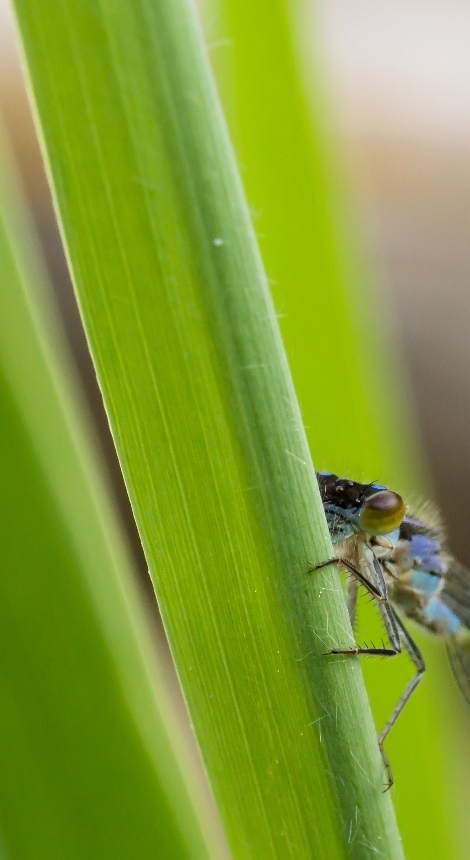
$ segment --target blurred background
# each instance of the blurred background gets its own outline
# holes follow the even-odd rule
[[[419,424],[436,493],[446,521],[452,549],[464,564],[470,557],[469,505],[466,488],[470,487],[470,460],[468,438],[470,407],[470,183],[470,4],[463,0],[397,0],[382,2],[371,0],[324,0],[315,11],[321,30],[322,60],[342,118],[336,127],[353,153],[356,187],[367,220],[379,273],[393,300]]]
[[[467,333],[470,312],[470,4],[465,0],[319,0],[304,7],[304,55],[309,62],[308,40],[315,44],[315,76],[322,69],[324,91],[334,97],[334,132],[347,159],[359,212],[367,228],[369,248],[378,278],[391,300],[403,356],[431,479],[447,525],[450,548],[463,564],[470,565],[470,447],[467,442],[470,413],[470,340]],[[142,587],[151,595],[151,587],[108,429],[68,275],[24,87],[8,0],[0,0],[0,105],[66,327],[67,335],[94,415],[117,502],[142,576]],[[466,749],[470,748],[469,720],[462,707],[461,725]],[[462,858],[470,853],[470,832],[462,826]],[[148,609],[159,619],[153,598]],[[463,782],[467,763],[464,759],[459,779]],[[467,799],[463,795],[461,810],[464,815]]]

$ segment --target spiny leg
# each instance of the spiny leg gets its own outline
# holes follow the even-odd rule
[[[393,776],[388,758],[383,746],[384,742],[399,716],[423,677],[426,668],[424,659],[420,650],[403,624],[392,608],[391,608],[399,634],[403,646],[413,662],[416,669],[416,674],[410,681],[396,706],[393,711],[392,714],[378,738],[378,743],[387,772],[389,781],[386,791],[393,785]]]
[[[372,648],[341,649],[330,650],[329,654],[351,654],[359,656],[360,655],[394,657],[401,651],[393,648],[388,649],[384,647],[380,648]],[[394,782],[393,774],[389,760],[383,745],[384,740],[393,723],[387,723],[385,735],[383,731],[378,739],[378,746],[387,775],[387,784],[384,791],[388,791],[392,786]],[[397,719],[397,714],[394,721]]]
[[[357,599],[357,582],[361,583],[375,600],[383,620],[392,649],[378,649],[381,653],[391,657],[400,652],[400,641],[394,613],[390,605],[381,566],[375,555],[370,551],[368,560],[372,562],[377,581],[377,585],[370,580],[368,576],[346,559],[340,557],[331,559],[313,566],[310,570],[317,570],[334,563],[340,564],[353,575],[356,581],[356,588],[350,592],[348,587],[348,608],[351,624],[354,631]],[[353,649],[346,652],[330,652],[333,653],[369,653],[371,652]],[[366,560],[366,549],[362,548],[362,554]]]
[[[351,577],[348,582],[347,587],[347,606],[350,622],[353,632],[355,632],[357,607],[358,593],[358,583],[356,578]]]
[[[391,647],[387,648],[383,646],[379,648],[370,647],[366,648],[333,649],[327,653],[334,654],[361,654],[381,656],[395,656],[402,652],[401,646],[399,629],[397,623],[397,617],[387,598],[385,603],[376,601],[380,613],[389,639]],[[354,607],[354,614],[352,618],[352,622],[354,625],[355,617],[355,604]]]
[[[349,580],[347,590],[347,605],[351,626],[354,632],[355,627],[358,593],[358,583],[361,583],[376,601],[378,603],[387,600],[387,592],[381,568],[375,556],[373,557],[374,571],[377,577],[378,586],[371,582],[371,580],[349,561],[343,558],[336,557],[316,565],[312,566],[311,570],[317,570],[334,563],[342,565],[348,572],[352,574],[353,578]],[[388,631],[388,625],[386,627]]]
[[[333,563],[339,563],[354,576],[356,580],[362,584],[375,600],[381,615],[394,653],[400,653],[400,639],[394,613],[390,605],[386,586],[381,565],[373,552],[367,545],[363,544],[360,551],[359,564],[360,569],[344,558],[337,558],[331,559],[314,566],[312,570],[319,569]],[[372,564],[377,581],[377,585],[362,571],[368,568]],[[348,609],[353,629],[354,629],[355,612],[350,605],[348,595]],[[388,652],[391,649],[384,649]]]
[[[375,599],[390,641],[391,648],[374,648],[332,649],[329,654],[344,654],[386,656],[397,656],[402,650],[402,644],[413,662],[417,670],[415,677],[411,679],[386,725],[378,738],[378,745],[387,774],[388,782],[385,791],[389,790],[394,783],[393,774],[389,760],[383,745],[386,738],[414,691],[418,686],[425,671],[425,664],[424,659],[419,649],[390,604],[381,566],[374,554],[372,559],[379,586],[374,585],[366,576],[347,560],[340,558],[335,558],[317,565],[311,569],[318,569],[333,563],[339,563],[352,573],[356,580],[354,592],[348,588],[348,610],[353,630],[355,623],[357,596],[357,581],[361,582]]]
[[[348,654],[386,656],[395,656],[402,651],[402,645],[414,663],[417,673],[410,681],[381,733],[378,738],[378,745],[387,774],[388,782],[385,791],[389,790],[394,783],[393,774],[387,754],[384,748],[384,742],[393,726],[422,679],[425,669],[425,662],[420,650],[403,624],[389,603],[378,606],[392,644],[394,644],[391,634],[396,629],[400,641],[392,649],[378,648],[338,649],[329,652],[333,654]],[[393,619],[393,628],[388,626]]]
[[[397,617],[388,599],[385,603],[376,603],[383,622],[388,637],[391,645],[397,654],[401,652],[401,642],[399,628],[397,622]]]
[[[368,577],[359,570],[349,561],[343,558],[335,557],[315,565],[311,566],[311,571],[317,570],[332,564],[337,564],[341,565],[353,575],[366,589],[371,595],[379,601],[386,600],[386,593],[385,586],[383,591],[367,578]]]
[[[384,624],[391,647],[374,648],[334,649],[329,653],[338,654],[348,654],[376,656],[386,656],[390,657],[398,655],[402,651],[401,642],[409,651],[411,638],[396,615],[388,599],[386,587],[381,566],[375,556],[370,553],[369,558],[373,564],[380,594],[380,600],[372,593]],[[378,742],[379,748],[387,775],[387,781],[386,792],[393,784],[393,775],[388,757],[383,746],[384,740],[418,682],[417,680],[408,693],[408,688],[383,731],[379,737]],[[357,597],[357,577],[356,582],[348,584],[348,609],[352,626],[354,627]],[[412,642],[413,648],[417,651],[416,646]],[[362,551],[365,557],[365,550]],[[355,577],[355,572],[351,571]]]

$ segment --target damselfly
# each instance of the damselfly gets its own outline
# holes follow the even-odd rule
[[[388,777],[387,791],[393,783],[393,774],[383,743],[425,672],[425,664],[421,652],[403,623],[402,616],[409,618],[428,630],[446,640],[451,666],[460,688],[470,704],[470,573],[446,552],[442,526],[434,507],[428,503],[413,512],[407,509],[401,496],[376,483],[362,484],[327,473],[317,473],[324,509],[337,556],[316,566],[320,568],[335,562],[352,574],[347,589],[347,600],[351,626],[355,628],[358,587],[363,585],[375,600],[388,636],[390,647],[375,648],[333,649],[332,654],[364,654],[395,656],[404,649],[414,663],[416,674],[409,683],[378,739],[379,746]]]

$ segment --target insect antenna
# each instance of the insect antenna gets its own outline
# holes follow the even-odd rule
[[[369,489],[373,487],[373,485],[377,483],[379,479],[374,479],[373,481],[365,485],[363,489],[357,498],[361,499]]]

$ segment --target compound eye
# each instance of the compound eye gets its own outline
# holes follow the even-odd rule
[[[405,505],[401,496],[394,492],[388,490],[384,490],[376,493],[369,497],[364,503],[359,515],[359,521],[363,530],[370,534],[381,535],[388,535],[397,529],[400,525],[405,515]]]

